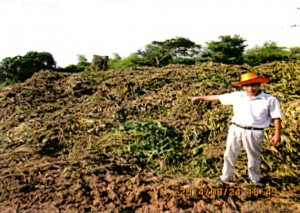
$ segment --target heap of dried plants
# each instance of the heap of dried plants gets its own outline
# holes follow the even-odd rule
[[[300,211],[299,202],[299,179],[300,127],[299,123],[300,109],[299,87],[300,77],[300,62],[275,62],[255,67],[206,63],[194,66],[173,65],[162,68],[147,67],[101,72],[87,72],[72,74],[47,71],[40,71],[24,83],[6,87],[0,91],[0,211],[14,212],[25,211],[67,212],[201,212],[291,212]],[[265,91],[274,95],[280,100],[285,116],[282,121],[282,144],[278,147],[272,146],[268,141],[275,130],[271,127],[265,131],[264,149],[262,160],[262,181],[266,187],[259,189],[248,184],[246,163],[247,159],[244,149],[238,159],[235,172],[236,186],[232,187],[217,186],[216,181],[221,172],[223,155],[228,127],[232,113],[231,107],[209,102],[191,103],[190,97],[201,94],[220,94],[238,89],[231,86],[231,82],[239,80],[239,75],[249,71],[271,78],[270,84],[264,86]]]

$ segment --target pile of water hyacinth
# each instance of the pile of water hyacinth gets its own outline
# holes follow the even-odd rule
[[[300,172],[299,162],[300,144],[300,127],[299,123],[300,111],[300,62],[275,62],[254,67],[206,63],[193,66],[172,65],[161,68],[147,67],[95,72],[84,72],[75,74],[56,72],[46,70],[36,73],[24,83],[8,86],[0,90],[0,212],[77,212],[255,212],[299,212]],[[269,84],[263,85],[264,91],[272,94],[279,99],[285,115],[282,119],[282,144],[277,148],[268,142],[275,130],[272,126],[265,130],[261,170],[264,188],[252,187],[247,178],[247,156],[243,149],[238,159],[234,173],[237,184],[233,187],[217,185],[218,177],[221,173],[226,138],[232,112],[232,108],[219,103],[202,101],[192,104],[190,97],[202,94],[220,94],[241,89],[230,85],[234,81],[238,81],[241,74],[252,71],[271,80]]]

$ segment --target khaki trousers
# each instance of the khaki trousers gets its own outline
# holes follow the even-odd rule
[[[260,158],[262,150],[262,143],[264,136],[264,130],[248,130],[235,126],[233,123],[229,128],[226,145],[226,149],[224,155],[224,163],[222,171],[221,179],[229,181],[233,181],[233,176],[234,166],[241,149],[242,144],[246,150],[248,161],[248,173],[249,177],[252,182],[259,182],[261,173],[260,169],[260,165],[261,161]]]

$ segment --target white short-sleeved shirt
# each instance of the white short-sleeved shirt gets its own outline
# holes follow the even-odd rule
[[[273,119],[282,117],[283,115],[278,99],[275,97],[262,91],[258,96],[252,97],[247,96],[246,91],[239,91],[230,93],[223,94],[218,96],[222,104],[227,105],[233,105],[233,110],[234,114],[231,121],[243,126],[250,126],[254,127],[263,128],[269,127],[271,120]]]

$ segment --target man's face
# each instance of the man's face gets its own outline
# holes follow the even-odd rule
[[[246,92],[248,96],[257,96],[260,91],[260,83],[253,83],[251,84],[246,84],[242,86],[244,91]]]

